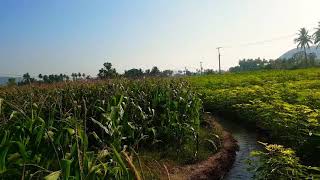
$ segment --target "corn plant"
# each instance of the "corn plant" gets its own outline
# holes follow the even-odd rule
[[[0,137],[1,141],[0,150],[1,159],[0,164],[0,178],[57,179],[104,179],[108,178],[115,179],[139,179],[139,175],[128,154],[131,150],[139,152],[139,150],[176,151],[178,156],[185,151],[190,144],[194,144],[193,153],[196,157],[198,149],[198,136],[200,124],[200,111],[202,106],[201,101],[185,81],[178,80],[154,79],[133,81],[118,79],[119,80],[90,83],[83,82],[37,86],[28,86],[0,90],[0,113],[1,127]]]

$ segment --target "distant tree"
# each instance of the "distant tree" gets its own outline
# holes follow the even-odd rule
[[[78,73],[74,73],[75,80],[77,81],[78,79]]]
[[[30,81],[31,77],[30,77],[29,73],[25,73],[24,75],[23,73],[23,80],[28,81]]]
[[[187,69],[185,69],[185,75],[187,76],[191,76],[193,73]]]
[[[34,78],[30,78],[32,77],[28,74],[30,73],[26,73],[21,77],[23,77],[22,81],[19,82],[18,85],[23,85],[30,84],[36,82],[36,79]]]
[[[73,81],[79,80],[78,79],[78,77],[77,79],[78,75],[77,73],[72,73],[73,75]]]
[[[260,58],[254,59],[244,59],[239,61],[239,65],[234,67],[229,68],[230,73],[231,72],[250,71],[258,70],[277,69],[293,69],[317,66],[319,65],[319,63],[316,59],[316,55],[315,53],[311,53],[307,54],[307,60],[306,60],[304,51],[300,51],[296,53],[290,58],[288,59],[264,60],[266,59],[261,60]]]
[[[7,84],[9,86],[14,86],[18,83],[16,83],[16,78],[9,78]]]
[[[268,60],[257,58],[255,59],[244,59],[239,61],[239,66],[233,67],[228,70],[231,72],[246,71],[250,71],[257,70],[266,69],[269,64]]]
[[[85,79],[86,75],[85,73],[82,73],[82,78]]]
[[[144,74],[142,70],[143,69],[136,69],[135,68],[125,71],[124,76],[127,77],[133,78],[142,77]]]
[[[107,62],[103,64],[104,67],[99,70],[98,77],[101,79],[112,78],[117,76],[117,72],[116,72],[115,68],[112,68],[112,64],[108,62]]]
[[[42,82],[45,83],[52,83],[61,82],[69,80],[69,76],[68,76],[65,74],[59,73],[61,74],[56,74],[44,75],[40,74],[38,75],[39,79],[42,79]],[[73,74],[74,76],[74,73]]]
[[[230,67],[229,70],[231,72],[240,72],[241,71],[240,66],[233,66],[235,67]]]
[[[299,68],[297,67],[304,66],[306,64],[305,61],[306,60],[305,56],[305,52],[301,51],[296,53],[290,58],[289,58],[287,63],[290,63],[294,65],[295,67],[293,68]]]
[[[313,35],[314,39],[314,43],[318,49],[320,46],[320,21],[319,24],[317,28],[316,27],[316,31]]]
[[[76,73],[72,73],[71,76],[73,81],[77,80],[76,79],[76,75],[77,77]]]
[[[309,53],[308,56],[308,58],[310,66],[312,66],[316,65],[316,63],[317,55],[314,53]]]
[[[152,76],[156,76],[160,75],[161,72],[160,71],[157,66],[155,66],[151,69],[150,74]]]
[[[306,48],[310,48],[310,44],[312,44],[312,38],[309,34],[309,33],[305,28],[301,28],[298,33],[298,37],[295,39],[294,40],[295,43],[298,43],[297,48],[299,48],[303,49],[305,56],[305,61],[307,65],[307,57],[308,59],[307,55]]]
[[[144,71],[146,72],[144,74],[147,76],[149,76],[151,71],[152,70],[148,69]]]
[[[54,81],[54,75],[52,74],[51,73],[48,77],[49,81],[48,83],[53,83]]]
[[[173,71],[171,70],[164,70],[162,73],[163,76],[168,76],[166,77],[171,76],[173,75]]]
[[[204,72],[205,75],[214,74],[218,73],[212,69],[205,69]]]
[[[23,73],[23,78],[24,84],[32,83],[34,81],[29,74],[30,73],[25,73],[24,75]]]
[[[48,75],[44,75],[43,77],[43,81],[46,83],[49,83],[49,79]]]
[[[64,75],[64,79],[67,81],[69,81],[69,76],[65,74]]]
[[[58,82],[60,82],[64,81],[64,75],[61,73],[60,73],[58,78]]]

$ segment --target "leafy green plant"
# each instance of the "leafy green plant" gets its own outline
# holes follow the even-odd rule
[[[30,179],[34,178],[59,179],[132,179],[138,177],[137,169],[133,166],[132,160],[127,154],[132,150],[137,152],[141,149],[153,151],[177,151],[177,156],[191,150],[196,157],[198,149],[198,136],[200,124],[200,112],[203,104],[186,82],[179,80],[159,79],[137,80],[118,80],[89,83],[82,82],[37,86],[14,87],[0,89],[0,115],[1,125],[0,138],[1,142],[0,149],[0,177],[5,179],[10,178],[16,179],[21,177]]]
[[[201,95],[205,110],[229,115],[232,114],[240,121],[254,125],[265,132],[271,142],[284,145],[295,150],[303,162],[307,164],[319,166],[320,159],[318,155],[320,152],[319,144],[320,140],[320,116],[319,112],[320,106],[319,100],[320,86],[320,74],[318,68],[312,69],[290,70],[276,70],[225,74],[221,76],[208,76],[192,77],[188,78],[195,88]]]
[[[289,148],[285,148],[281,145],[263,143],[259,142],[265,147],[265,151],[255,151],[251,152],[251,156],[258,159],[258,161],[248,160],[250,167],[249,169],[255,173],[254,179],[271,179],[269,180],[277,179],[310,179],[319,178],[320,176],[311,173],[318,171],[319,174],[320,168],[310,167],[305,166],[301,164],[298,157],[296,157],[295,152]],[[313,172],[307,172],[312,170]]]

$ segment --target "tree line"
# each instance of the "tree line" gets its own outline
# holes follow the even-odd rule
[[[313,45],[317,47],[315,48],[320,48],[320,21],[315,31],[311,36],[310,32],[306,28],[302,28],[298,30],[297,37],[293,40],[297,45],[297,49],[300,49],[301,51],[296,53],[288,59],[283,59],[269,60],[257,58],[255,59],[243,59],[239,61],[239,65],[231,68],[228,70],[231,72],[248,71],[268,69],[293,69],[304,68],[309,67],[320,66],[320,61],[317,61],[316,54],[312,53],[307,54],[307,50]]]
[[[198,72],[193,72],[187,69],[183,71],[181,70],[175,73],[174,71],[169,69],[161,71],[156,65],[150,69],[143,70],[140,68],[134,68],[126,70],[122,74],[117,72],[110,62],[105,62],[102,68],[98,72],[97,77],[92,77],[80,72],[76,73],[72,73],[70,76],[66,74],[51,74],[47,75],[43,74],[40,74],[36,77],[31,77],[29,73],[23,74],[22,79],[17,82],[17,78],[9,78],[7,84],[9,86],[20,85],[33,84],[37,83],[38,84],[48,84],[61,82],[72,81],[82,81],[102,79],[121,78],[121,77],[128,78],[136,78],[155,77],[159,77],[184,76],[188,76],[202,74],[213,74],[218,73],[211,69],[207,69],[203,72],[197,71]]]
[[[173,76],[173,73],[175,73],[171,70],[166,70],[162,71],[156,66],[155,66],[151,69],[152,70],[148,69],[144,71],[140,68],[139,69],[135,68],[134,68],[127,70],[122,74],[118,74],[115,68],[112,68],[112,64],[107,62],[103,64],[103,68],[100,69],[98,75],[97,75],[99,79],[104,79],[108,78],[121,77],[133,78],[150,77],[168,77]]]
[[[283,69],[295,69],[311,67],[320,67],[320,61],[316,59],[316,54],[312,53],[307,54],[307,58],[305,58],[305,56],[304,52],[299,52],[294,54],[291,58],[287,59],[281,59],[271,60],[273,59],[268,60],[259,58],[253,59],[243,59],[239,61],[239,65],[234,67],[229,68],[229,71],[232,72],[251,71],[260,70]]]

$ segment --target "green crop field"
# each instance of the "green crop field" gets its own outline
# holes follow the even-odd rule
[[[234,115],[238,121],[248,124],[254,125],[268,137],[269,143],[277,143],[293,149],[305,165],[320,166],[320,71],[319,67],[314,69],[292,70],[281,70],[235,73],[220,75],[204,76],[192,77],[188,78],[191,83],[201,95],[205,110],[226,115]]]
[[[131,80],[123,78],[103,81],[74,82],[6,87],[0,88],[0,178],[5,179],[93,179],[143,179],[160,178],[154,167],[148,167],[143,160],[172,161],[178,165],[197,162],[205,159],[219,150],[221,144],[218,131],[205,129],[202,114],[203,110],[222,115],[236,117],[237,121],[256,127],[260,133],[266,136],[264,143],[266,151],[255,151],[251,154],[260,159],[260,164],[251,170],[255,172],[257,179],[271,179],[278,177],[297,179],[306,178],[319,178],[320,162],[320,69],[305,69],[301,70],[280,70],[239,73],[228,73],[221,75],[195,76],[184,78],[151,78]]]
[[[65,179],[129,179],[141,177],[135,161],[131,156],[140,152],[168,152],[177,158],[188,156],[196,160],[199,148],[199,138],[202,103],[198,96],[194,93],[186,82],[179,80],[156,79],[144,80],[120,80],[86,83],[79,82],[37,86],[27,86],[15,88],[4,88],[0,90],[0,112],[1,128],[0,135],[1,139],[0,150],[0,176],[5,179],[10,178],[16,179],[23,177],[27,179],[37,179],[43,177],[47,179],[56,179],[61,176]]]

